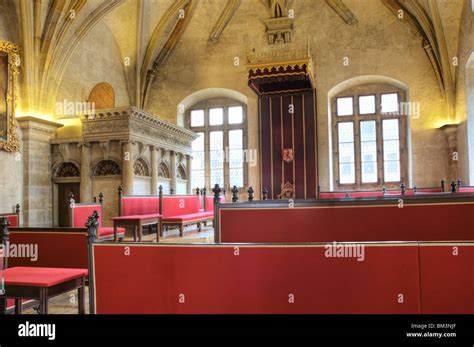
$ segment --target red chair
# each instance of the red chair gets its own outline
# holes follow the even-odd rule
[[[102,205],[93,203],[92,204],[86,203],[76,203],[72,200],[70,204],[70,223],[71,227],[78,228],[84,228],[88,218],[95,211],[97,211],[99,215],[99,219],[98,236],[99,241],[110,240],[114,239],[114,227],[103,227],[102,220]],[[119,240],[123,240],[125,233],[125,228],[117,228],[117,235]]]

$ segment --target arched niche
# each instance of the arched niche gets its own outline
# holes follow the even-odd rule
[[[79,167],[75,164],[71,162],[63,162],[54,169],[53,173],[53,177],[56,178],[80,177],[80,171]]]
[[[139,158],[135,161],[134,166],[134,174],[137,176],[141,176],[148,177],[150,176],[150,172],[149,167],[146,161],[142,158]]]
[[[169,169],[166,163],[162,161],[158,165],[158,177],[161,178],[165,179],[169,179],[170,177]]]
[[[120,167],[115,161],[111,160],[102,160],[97,163],[93,168],[92,173],[93,176],[117,176],[121,174],[121,170]]]

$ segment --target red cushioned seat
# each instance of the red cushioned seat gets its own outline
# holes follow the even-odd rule
[[[98,234],[99,238],[104,237],[106,237],[114,235],[114,228],[112,227],[100,227],[98,231]],[[117,228],[117,234],[119,237],[123,237],[125,234],[125,228]]]
[[[152,218],[160,218],[162,217],[161,214],[157,213],[153,213],[155,214],[136,215],[119,216],[111,218],[113,220],[136,220]]]
[[[50,268],[32,267],[14,267],[12,268],[8,268],[2,271],[5,285],[18,285],[25,286],[50,287],[74,279],[87,276],[89,270],[83,269]]]
[[[180,223],[185,222],[196,221],[204,219],[209,219],[213,218],[214,214],[213,212],[196,212],[198,213],[194,213],[182,215],[178,215],[166,217],[163,218],[163,222],[178,222]]]

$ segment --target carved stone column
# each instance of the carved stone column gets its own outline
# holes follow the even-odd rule
[[[458,124],[449,124],[443,126],[440,128],[444,133],[446,137],[447,150],[446,155],[447,153],[447,165],[448,173],[447,171],[448,177],[447,176],[448,182],[453,181],[451,180],[457,181],[458,177],[458,162],[457,139],[457,134]]]
[[[150,146],[151,160],[151,194],[158,194],[158,153],[159,149],[155,148],[154,146]]]
[[[23,133],[23,166],[24,170],[23,179],[23,204],[22,209],[24,218],[23,223],[24,226],[46,227],[53,225],[53,197],[51,183],[51,149],[50,140],[55,137],[56,130],[63,125],[61,124],[32,117],[21,117],[16,119]]]
[[[83,143],[79,145],[81,148],[81,157],[80,180],[80,192],[81,202],[89,203],[92,202],[92,182],[90,173],[91,159],[91,145],[88,143]]]
[[[186,186],[187,194],[191,194],[193,193],[192,190],[193,189],[192,184],[192,158],[190,155],[186,155],[186,171],[187,182]]]
[[[133,143],[130,141],[123,141],[122,144],[122,149],[123,153],[122,160],[122,179],[123,195],[133,195],[134,191],[134,179],[133,156]]]
[[[177,189],[177,185],[176,162],[176,154],[174,151],[170,151],[170,177],[171,175],[170,189],[173,189],[176,194]]]

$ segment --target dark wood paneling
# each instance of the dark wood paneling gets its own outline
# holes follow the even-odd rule
[[[69,206],[69,195],[71,192],[74,196],[75,202],[78,203],[80,202],[80,183],[58,183],[58,221],[60,227],[70,227]]]
[[[281,168],[282,162],[281,156],[282,142],[281,137],[282,139],[281,114],[281,98],[277,96],[271,98],[271,109],[273,144],[272,148],[273,158],[273,177],[272,198],[276,199],[281,190],[282,176]]]
[[[261,176],[262,188],[267,188],[270,193],[269,198],[276,199],[283,183],[289,182],[295,185],[297,198],[315,198],[317,189],[316,139],[315,124],[315,105],[313,93],[305,93],[267,97],[260,97],[259,116],[261,161],[262,165]],[[282,161],[282,148],[293,148],[294,161],[287,164]],[[290,114],[289,107],[292,103],[294,110],[294,115]]]

